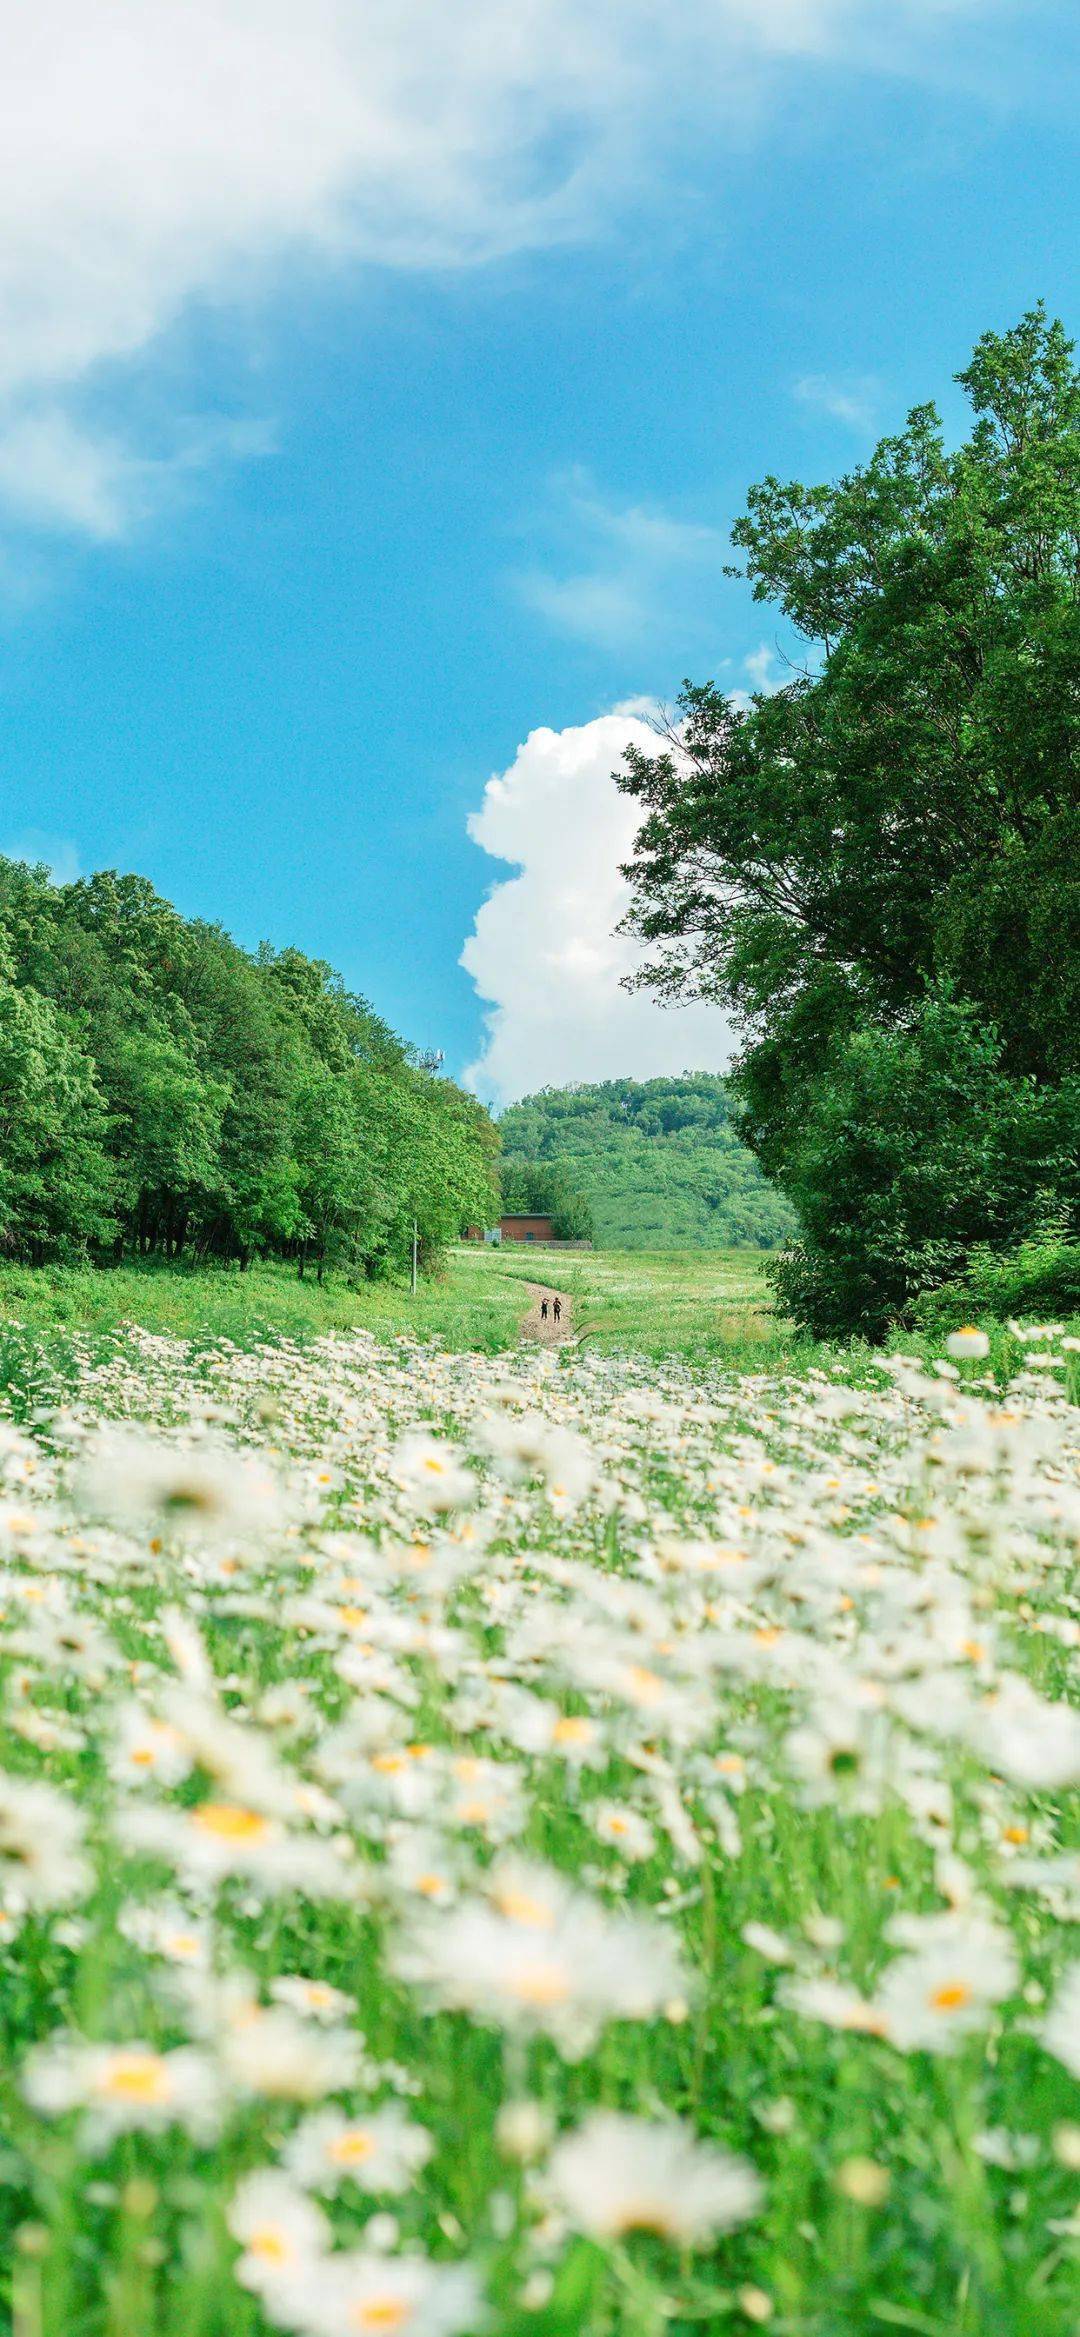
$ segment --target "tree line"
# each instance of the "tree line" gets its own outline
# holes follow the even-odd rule
[[[975,415],[968,437],[951,448],[934,405],[922,405],[849,476],[813,488],[767,476],[734,531],[756,599],[774,604],[806,647],[781,688],[740,709],[717,684],[688,685],[655,755],[630,750],[618,779],[643,812],[631,865],[632,926],[653,948],[644,979],[664,995],[714,997],[734,1012],[745,1038],[734,1076],[743,1135],[798,1211],[801,1232],[777,1273],[783,1303],[815,1332],[880,1334],[972,1262],[1044,1237],[1073,1250],[1080,1225],[1080,383],[1072,342],[1040,306],[1005,334],[986,333],[959,379]]]
[[[330,966],[293,948],[244,951],[218,926],[184,917],[139,876],[107,872],[67,885],[53,884],[46,869],[3,858],[0,862],[0,1252],[36,1263],[58,1256],[216,1258],[247,1264],[253,1256],[284,1256],[321,1274],[330,1262],[371,1276],[405,1264],[416,1220],[425,1257],[456,1235],[464,1218],[492,1213],[498,1135],[484,1108],[449,1081],[435,1076]]]

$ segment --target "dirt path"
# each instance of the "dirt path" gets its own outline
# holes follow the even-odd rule
[[[549,1345],[561,1343],[572,1335],[572,1304],[566,1294],[545,1286],[529,1282],[524,1285],[531,1295],[532,1303],[521,1325],[521,1336],[523,1340]],[[561,1301],[561,1318],[556,1322],[552,1311],[555,1300]],[[545,1300],[548,1306],[547,1318],[542,1317],[541,1308]]]

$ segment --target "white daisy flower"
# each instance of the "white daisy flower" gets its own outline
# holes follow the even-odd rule
[[[556,2203],[572,2226],[602,2240],[614,2240],[637,2230],[653,2232],[679,2246],[696,2247],[751,2218],[764,2198],[760,2179],[750,2163],[711,2143],[700,2142],[683,2121],[654,2121],[602,2110],[591,2113],[580,2127],[557,2142],[549,2163],[546,2182]]]
[[[369,2193],[398,2193],[409,2189],[416,2175],[432,2155],[434,2145],[429,2132],[393,2103],[362,2114],[347,2115],[334,2109],[320,2112],[304,2120],[290,2139],[285,2152],[286,2163],[298,2184],[323,2192],[334,2192],[347,2180]]]
[[[330,2226],[319,2208],[278,2169],[265,2168],[246,2175],[234,2194],[227,2215],[229,2229],[244,2250],[234,2273],[242,2285],[262,2295],[273,2318],[275,2293],[314,2277],[331,2241]]]
[[[220,2111],[220,2084],[212,2065],[202,2054],[186,2047],[163,2053],[140,2041],[121,2044],[93,2044],[62,2032],[32,2052],[23,2068],[22,2088],[31,2106],[45,2116],[60,2116],[78,2108],[86,2111],[82,2135],[87,2149],[105,2149],[119,2133],[132,2130],[156,2131],[178,2123],[200,2140],[208,2140],[217,2129]]]

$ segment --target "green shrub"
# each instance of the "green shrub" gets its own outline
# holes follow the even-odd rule
[[[996,1255],[984,1247],[972,1252],[964,1274],[921,1296],[912,1311],[917,1326],[930,1332],[947,1331],[968,1320],[1068,1321],[1080,1315],[1080,1242],[1052,1236],[1029,1239],[1004,1255]]]

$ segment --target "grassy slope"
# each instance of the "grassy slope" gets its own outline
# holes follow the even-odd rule
[[[35,1334],[57,1332],[102,1336],[123,1322],[196,1340],[226,1338],[246,1347],[268,1337],[305,1338],[364,1327],[383,1337],[407,1331],[442,1339],[450,1348],[492,1351],[514,1345],[529,1302],[523,1283],[539,1280],[566,1291],[574,1305],[574,1330],[602,1349],[631,1348],[643,1353],[714,1357],[751,1370],[810,1353],[770,1313],[760,1254],[747,1251],[692,1253],[580,1253],[492,1251],[463,1247],[451,1253],[440,1276],[424,1282],[416,1297],[398,1284],[368,1284],[354,1290],[338,1279],[321,1288],[282,1266],[256,1267],[244,1276],[234,1269],[133,1266],[113,1270],[0,1268],[0,1327],[18,1325]]]
[[[125,1323],[199,1342],[225,1339],[249,1349],[270,1338],[299,1340],[363,1328],[384,1339],[407,1332],[454,1349],[493,1353],[516,1346],[530,1301],[524,1284],[538,1281],[567,1294],[573,1306],[573,1333],[593,1348],[719,1364],[737,1372],[794,1371],[841,1362],[860,1370],[860,1351],[826,1346],[801,1335],[772,1311],[761,1252],[746,1250],[688,1252],[495,1250],[463,1246],[451,1252],[440,1275],[423,1282],[415,1300],[406,1286],[384,1283],[351,1288],[341,1279],[320,1287],[280,1264],[254,1268],[246,1275],[222,1267],[28,1268],[0,1266],[0,1383],[26,1376],[28,1347],[44,1348],[43,1363],[66,1373],[74,1338],[92,1345]],[[1023,1360],[1003,1325],[975,1310],[991,1338],[991,1367],[1003,1382]],[[942,1353],[943,1334],[903,1332],[888,1343],[929,1362]],[[1080,1402],[1079,1351],[1068,1357],[1067,1386]]]
[[[364,1327],[382,1337],[404,1332],[440,1337],[453,1348],[494,1351],[514,1342],[528,1299],[508,1281],[471,1282],[458,1274],[452,1260],[443,1276],[424,1281],[414,1300],[407,1287],[389,1283],[366,1284],[355,1290],[338,1278],[320,1288],[313,1279],[299,1280],[294,1269],[275,1264],[254,1267],[246,1274],[218,1266],[196,1269],[179,1266],[0,1268],[0,1326],[22,1325],[30,1332],[79,1332],[94,1338],[127,1321],[154,1332],[201,1340],[227,1338],[244,1348],[273,1337],[302,1339]]]

